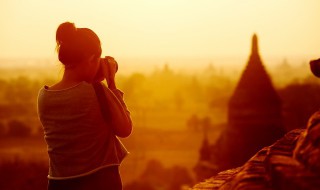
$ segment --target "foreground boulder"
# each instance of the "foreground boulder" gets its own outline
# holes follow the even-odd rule
[[[320,112],[317,112],[310,118],[307,129],[298,129],[291,131],[272,145],[264,148],[259,151],[248,161],[244,165],[240,167],[224,171],[203,182],[195,185],[193,189],[198,190],[206,190],[247,189],[272,190],[274,189],[295,190],[307,190],[320,189]]]

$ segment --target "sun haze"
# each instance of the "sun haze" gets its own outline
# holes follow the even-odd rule
[[[253,33],[257,33],[261,40],[260,47],[264,56],[279,56],[283,57],[298,56],[303,56],[307,59],[319,55],[320,45],[320,0],[263,0],[259,1],[251,0],[238,1],[234,0],[146,0],[133,1],[129,0],[110,1],[98,0],[87,1],[71,0],[67,1],[31,0],[26,1],[14,0],[1,0],[0,5],[0,23],[1,27],[0,36],[0,57],[54,57],[55,39],[55,31],[58,25],[65,21],[70,21],[75,23],[77,27],[87,27],[92,29],[98,34],[102,41],[103,53],[117,57],[160,57],[167,59],[174,57],[203,57],[213,58],[217,56],[240,56],[247,57],[250,50],[250,38]]]

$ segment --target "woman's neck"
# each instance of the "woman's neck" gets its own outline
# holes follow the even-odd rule
[[[66,68],[64,72],[63,77],[61,81],[61,82],[66,83],[78,83],[84,81],[84,79],[76,68],[68,69]]]
[[[65,70],[62,79],[57,83],[51,86],[50,89],[55,90],[59,90],[69,88],[74,86],[82,82],[83,81],[85,81],[83,77],[82,78],[79,72],[76,68],[65,68]]]

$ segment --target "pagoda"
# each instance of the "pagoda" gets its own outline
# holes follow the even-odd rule
[[[254,34],[252,40],[251,55],[232,96],[229,101],[228,108],[228,126],[223,135],[224,140],[227,151],[227,156],[231,167],[243,164],[245,162],[256,152],[262,148],[271,144],[278,139],[281,138],[285,131],[282,120],[282,109],[281,100],[275,89],[269,76],[263,64],[259,53],[258,38],[256,34]]]
[[[212,152],[211,159],[213,164],[219,166],[218,172],[219,171],[239,166],[243,164],[259,150],[264,147],[270,145],[283,136],[285,132],[282,120],[282,108],[281,101],[264,66],[259,53],[258,42],[258,38],[255,33],[252,38],[252,44],[250,57],[231,98],[230,98],[228,106],[228,124],[225,130],[222,132],[215,145],[212,146]]]

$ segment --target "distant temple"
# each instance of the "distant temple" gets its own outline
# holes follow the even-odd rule
[[[252,38],[252,48],[250,57],[247,65],[232,96],[229,101],[228,114],[228,128],[227,130],[231,138],[229,141],[229,148],[233,148],[237,147],[238,151],[227,154],[230,156],[234,155],[238,158],[230,158],[230,165],[241,165],[257,151],[263,147],[272,144],[276,140],[282,137],[285,131],[282,121],[282,110],[281,101],[273,86],[270,78],[264,67],[259,54],[258,43],[258,37],[254,34]]]
[[[199,160],[197,164],[194,169],[194,170],[197,175],[197,181],[201,181],[213,175],[213,171],[217,171],[217,167],[213,164],[211,159],[212,155],[212,148],[209,143],[207,135],[207,131],[204,130],[204,138],[199,153]]]
[[[212,164],[216,166],[216,170],[211,167],[212,174],[219,171],[239,166],[244,163],[259,150],[263,147],[271,144],[278,139],[285,133],[282,121],[282,113],[281,101],[273,86],[270,78],[264,67],[259,54],[258,43],[258,37],[254,34],[252,38],[252,48],[248,63],[231,98],[230,97],[228,108],[228,126],[217,141],[215,145],[211,146],[210,145],[211,153],[210,159]],[[199,163],[201,163],[201,159],[199,159]]]

